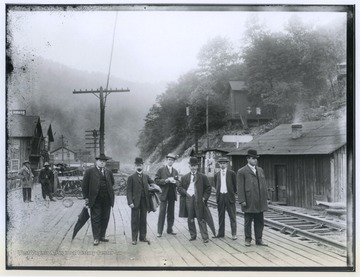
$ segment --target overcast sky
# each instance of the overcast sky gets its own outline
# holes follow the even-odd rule
[[[249,17],[255,14],[272,30],[281,30],[290,16],[296,14],[307,22],[313,22],[317,24],[324,24],[335,19],[346,19],[345,13],[333,12],[328,13],[312,12],[308,13],[292,12],[259,12],[231,11],[224,12],[210,11],[118,11],[65,11],[46,10],[42,11],[13,11],[9,13],[7,28],[11,31],[11,45],[16,48],[16,52],[21,57],[28,55],[37,55],[63,64],[73,68],[90,72],[99,72],[107,74],[109,69],[111,48],[114,26],[116,20],[116,28],[111,71],[111,75],[130,81],[145,82],[176,81],[179,76],[197,67],[197,55],[202,47],[208,40],[217,36],[224,36],[237,45],[242,43],[245,24]]]

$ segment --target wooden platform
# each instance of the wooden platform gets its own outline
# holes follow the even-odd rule
[[[84,202],[73,197],[73,206],[66,208],[61,200],[51,202],[40,199],[40,188],[38,184],[33,191],[33,203],[23,203],[21,189],[9,193],[7,207],[8,217],[7,248],[7,266],[12,267],[112,267],[127,268],[152,267],[179,267],[183,268],[192,267],[233,267],[240,268],[253,267],[261,269],[265,267],[346,267],[346,256],[331,252],[322,246],[266,228],[264,232],[264,240],[269,243],[269,247],[254,246],[244,247],[243,218],[238,218],[238,239],[234,242],[230,237],[230,229],[228,217],[226,219],[226,237],[222,239],[210,239],[209,243],[204,244],[198,231],[198,240],[190,242],[186,219],[178,217],[178,205],[175,211],[176,215],[174,229],[176,236],[164,234],[160,239],[156,237],[158,213],[148,213],[147,237],[152,244],[141,242],[134,246],[131,243],[130,210],[124,196],[117,196],[112,211],[107,236],[111,242],[102,243],[98,246],[93,246],[93,239],[91,230],[90,221],[81,229],[76,238],[71,242],[72,233],[77,217],[83,206]],[[216,209],[210,208],[217,226],[218,219]],[[209,229],[210,238],[212,235]]]

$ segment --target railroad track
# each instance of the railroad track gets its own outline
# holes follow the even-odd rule
[[[313,216],[290,211],[283,207],[273,205],[269,205],[269,210],[264,213],[264,217],[265,225],[271,228],[292,236],[296,236],[304,238],[312,242],[317,242],[325,245],[330,246],[342,251],[346,251],[346,225]],[[208,201],[208,205],[217,206],[216,202],[212,197]],[[244,213],[240,210],[240,204],[237,208],[237,215],[243,217]]]

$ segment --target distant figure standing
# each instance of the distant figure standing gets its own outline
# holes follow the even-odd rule
[[[162,190],[160,197],[160,207],[158,221],[157,237],[161,237],[163,232],[166,213],[167,215],[167,234],[175,235],[177,234],[173,231],[174,217],[174,213],[175,201],[177,201],[177,196],[178,176],[178,172],[173,166],[174,161],[175,163],[176,157],[174,154],[168,154],[166,157],[166,164],[157,171],[154,181]]]
[[[46,196],[48,196],[50,200],[51,201],[55,201],[52,196],[51,189],[53,185],[54,179],[54,175],[51,169],[50,168],[50,164],[47,162],[44,163],[44,168],[42,169],[41,170],[39,174],[39,182],[41,183],[42,193],[43,199],[46,200]]]
[[[31,197],[32,190],[33,184],[33,180],[34,176],[31,170],[30,163],[28,160],[25,160],[21,169],[19,170],[18,175],[20,179],[20,183],[22,188],[23,196],[23,200],[25,203],[32,202]]]
[[[224,237],[225,233],[225,209],[229,216],[231,229],[232,239],[235,240],[238,238],[236,236],[237,232],[236,215],[235,196],[237,191],[236,174],[235,172],[227,168],[229,161],[226,157],[222,157],[217,161],[220,165],[220,171],[214,175],[214,180],[216,192],[216,199],[218,211],[219,227],[218,235],[215,237],[220,238]]]
[[[179,217],[188,217],[188,226],[190,234],[190,241],[196,240],[197,235],[195,223],[194,218],[197,217],[197,219],[201,235],[204,243],[208,243],[208,237],[207,224],[204,218],[204,209],[205,201],[207,201],[210,196],[211,192],[211,187],[208,180],[207,176],[201,173],[197,172],[198,166],[198,161],[196,157],[191,157],[189,163],[190,168],[190,172],[182,177],[178,190],[181,196],[180,199],[180,206]]]
[[[247,153],[247,160],[248,164],[238,170],[237,174],[238,198],[241,208],[244,214],[245,246],[251,246],[252,235],[251,226],[254,220],[255,241],[256,245],[267,246],[267,244],[262,240],[264,225],[264,213],[268,208],[267,199],[268,201],[267,188],[265,181],[265,177],[263,169],[257,166],[257,160],[259,157],[256,150],[250,148]]]
[[[149,243],[146,237],[147,231],[147,213],[150,206],[149,199],[149,185],[155,183],[148,175],[143,173],[143,159],[138,156],[135,160],[135,164],[136,172],[128,177],[127,184],[127,200],[128,204],[131,209],[131,220],[132,240],[132,244],[136,246],[137,242],[138,236],[140,241]]]
[[[96,166],[87,170],[86,171],[83,178],[82,190],[86,205],[90,208],[91,216],[91,224],[94,241],[93,243],[96,247],[100,242],[107,242],[109,241],[105,236],[110,216],[111,207],[114,207],[114,193],[113,189],[114,181],[113,173],[105,167],[106,163],[109,158],[104,155],[106,154],[100,154],[96,159]]]

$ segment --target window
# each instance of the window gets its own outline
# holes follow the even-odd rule
[[[15,172],[19,171],[20,167],[20,163],[19,159],[11,159],[10,162],[10,171],[17,171]]]
[[[260,107],[256,107],[256,115],[261,115],[261,108]]]

